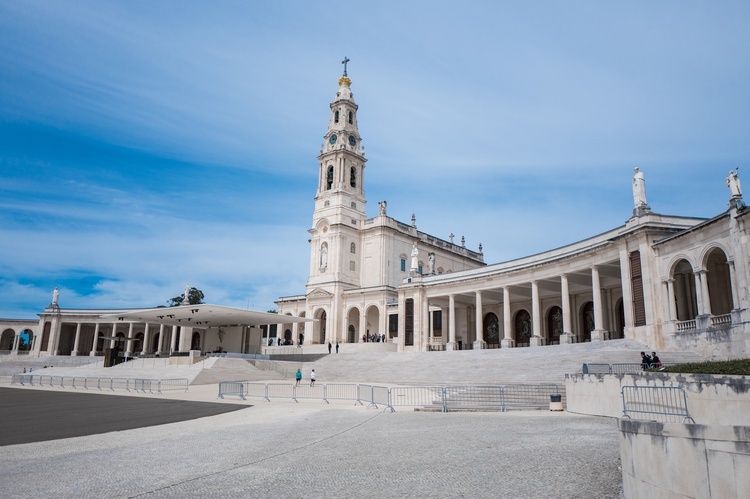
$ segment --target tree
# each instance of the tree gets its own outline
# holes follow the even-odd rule
[[[195,287],[191,287],[188,294],[188,300],[190,305],[200,304],[204,303],[204,293],[196,288]],[[171,307],[182,305],[184,294],[182,294],[168,300],[167,299],[167,304]]]

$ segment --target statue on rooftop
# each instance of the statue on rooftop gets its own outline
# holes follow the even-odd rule
[[[411,253],[411,265],[410,270],[414,272],[417,272],[419,267],[419,251],[417,247],[417,243],[415,242],[414,241],[413,246]]]
[[[634,170],[635,173],[633,177],[633,188],[634,204],[636,208],[647,205],[645,189],[645,180],[643,172],[639,171],[639,167],[635,167]]]
[[[732,199],[733,198],[742,196],[741,189],[740,180],[738,176],[739,168],[737,168],[736,171],[730,170],[729,175],[726,179],[726,184],[729,188]]]
[[[56,286],[53,291],[52,304],[52,305],[56,305],[58,304],[59,292],[58,288]]]

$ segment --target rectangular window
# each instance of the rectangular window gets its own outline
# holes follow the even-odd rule
[[[397,333],[398,331],[398,316],[397,314],[393,314],[388,316],[389,318],[389,333]]]
[[[432,312],[432,328],[434,337],[438,337],[442,336],[442,311],[438,310]]]
[[[414,299],[406,299],[404,313],[405,311],[405,346],[414,346]]]
[[[646,325],[645,306],[642,271],[640,256],[640,251],[635,251],[630,253],[630,264],[633,306],[634,322],[634,326],[642,326]]]
[[[405,259],[401,259],[400,261],[401,271],[404,272],[406,271],[406,261]]]
[[[355,263],[354,261],[350,261],[350,271],[355,271]]]

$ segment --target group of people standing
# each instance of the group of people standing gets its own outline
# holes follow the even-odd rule
[[[295,374],[296,384],[295,386],[300,386],[300,383],[302,379],[302,374],[301,369],[298,369]],[[310,386],[315,386],[316,376],[315,370],[313,368],[310,375]]]
[[[385,343],[386,341],[386,334],[372,335],[368,333],[364,334],[362,338],[363,342],[381,342]]]
[[[642,369],[645,370],[651,368],[656,367],[658,368],[663,366],[659,358],[655,352],[651,352],[650,356],[644,352],[641,352],[641,361]]]

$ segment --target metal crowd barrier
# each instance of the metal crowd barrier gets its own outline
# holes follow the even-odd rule
[[[402,386],[389,388],[384,386],[361,384],[346,384],[336,383],[311,386],[305,384],[298,386],[288,383],[257,383],[228,381],[219,383],[218,398],[234,396],[244,400],[248,397],[256,397],[268,402],[280,399],[296,402],[300,399],[312,399],[327,403],[331,400],[351,400],[357,405],[363,405],[367,402],[367,408],[378,408],[382,405],[386,411],[394,412],[396,407],[420,407],[438,409],[443,412],[459,409],[488,409],[506,411],[515,408],[547,408],[551,399],[550,395],[559,395],[559,387],[555,384],[488,386]]]
[[[623,418],[628,418],[642,416],[655,420],[665,422],[680,422],[684,424],[688,419],[693,425],[695,422],[689,413],[687,405],[687,396],[685,390],[681,387],[623,386],[621,392],[623,404]]]
[[[100,390],[105,389],[112,391],[121,390],[145,393],[156,393],[161,395],[163,391],[180,390],[188,391],[188,378],[158,379],[136,378],[111,378],[72,376],[60,376],[25,374],[17,374],[12,376],[11,383],[16,385],[45,386],[52,387],[94,389]]]

